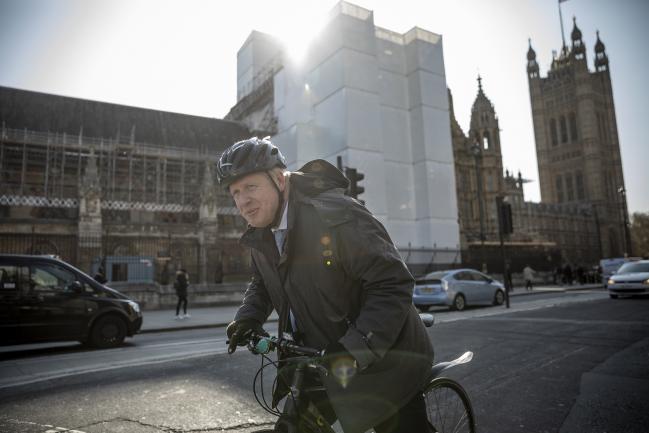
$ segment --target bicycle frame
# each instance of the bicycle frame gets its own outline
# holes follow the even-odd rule
[[[316,386],[306,387],[305,378],[309,370],[316,370],[324,368],[318,362],[323,352],[295,344],[290,340],[285,338],[263,337],[254,336],[248,347],[250,351],[256,354],[266,354],[275,349],[287,355],[299,355],[289,361],[296,365],[289,388],[289,393],[280,416],[275,426],[275,431],[283,433],[301,433],[305,432],[320,433],[334,433],[333,429],[307,396],[310,392],[325,391],[324,386]]]

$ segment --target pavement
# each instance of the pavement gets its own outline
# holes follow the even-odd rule
[[[191,329],[195,329],[219,327],[224,327],[233,320],[235,314],[239,307],[239,304],[229,304],[210,307],[191,308],[191,303],[188,307],[189,317],[178,320],[176,318],[174,309],[152,310],[143,310],[143,324],[140,333],[149,333]],[[524,296],[542,293],[555,292],[561,292],[602,288],[602,284],[590,284],[586,285],[554,286],[539,286],[529,291],[524,288],[516,288],[510,293],[510,297]],[[269,321],[277,321],[278,317],[275,311],[270,316]]]

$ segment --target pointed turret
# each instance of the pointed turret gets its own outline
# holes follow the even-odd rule
[[[573,29],[571,34],[572,44],[572,55],[577,59],[581,59],[585,58],[585,47],[583,43],[582,37],[582,33],[576,23],[576,19],[573,15]]]
[[[605,44],[600,40],[599,33],[598,29],[596,33],[597,35],[597,40],[595,46],[595,67],[596,71],[603,71],[608,69],[608,59],[605,50]]]
[[[482,86],[482,78],[478,75],[478,93],[472,107],[471,113],[470,128],[469,135],[473,141],[481,143],[483,150],[489,150],[491,149],[499,151],[499,133],[498,120],[493,105],[484,92]]]
[[[536,60],[536,54],[534,50],[531,45],[531,39],[532,38],[528,39],[529,47],[527,54],[527,70],[529,78],[539,78],[539,68],[538,64]]]

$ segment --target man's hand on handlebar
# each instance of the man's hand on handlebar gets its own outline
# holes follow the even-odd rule
[[[326,347],[323,353],[323,364],[329,372],[340,384],[344,388],[348,385],[350,380],[356,375],[358,369],[356,360],[345,348],[343,345],[338,342],[334,342]]]
[[[240,319],[232,322],[227,326],[226,331],[228,338],[228,353],[231,354],[236,351],[237,346],[245,346],[253,333],[264,336],[270,336],[263,328],[261,323],[253,319]]]

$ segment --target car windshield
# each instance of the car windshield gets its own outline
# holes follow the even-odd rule
[[[635,262],[637,263],[627,263],[621,266],[617,273],[617,274],[640,273],[649,273],[649,263],[645,262],[641,263]]]

